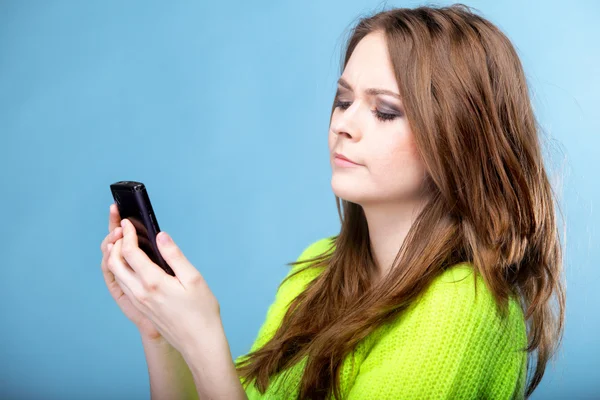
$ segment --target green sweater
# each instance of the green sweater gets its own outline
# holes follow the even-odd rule
[[[477,273],[477,298],[474,289],[472,267],[467,263],[454,265],[437,277],[420,300],[412,305],[391,323],[381,327],[363,340],[344,360],[341,368],[340,382],[343,399],[523,399],[527,367],[527,353],[518,349],[526,347],[527,342],[524,316],[516,299],[510,298],[509,318],[503,322],[496,311],[493,297],[484,285],[482,277]],[[279,326],[290,303],[324,268],[303,271],[280,286],[250,351],[261,347],[272,337]],[[261,395],[255,387],[241,380],[249,399],[297,399],[299,384],[306,361],[305,356],[302,361],[273,377],[265,394]],[[303,251],[298,260],[310,258],[322,253],[329,247],[331,238],[324,238],[311,244]],[[293,266],[288,275],[305,265]],[[353,356],[356,368],[351,368]],[[235,362],[246,356],[241,354]]]

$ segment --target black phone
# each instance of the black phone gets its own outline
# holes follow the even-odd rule
[[[120,181],[110,185],[111,191],[119,212],[121,219],[127,218],[135,227],[138,240],[138,247],[144,251],[152,261],[163,269],[168,275],[175,276],[173,271],[166,262],[161,255],[156,242],[156,237],[160,230],[156,217],[145,186],[143,183],[134,181]]]

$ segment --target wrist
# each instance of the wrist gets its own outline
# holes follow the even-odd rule
[[[217,328],[210,335],[206,335],[196,342],[194,346],[190,346],[184,357],[190,369],[199,394],[200,398],[217,398],[246,399],[245,392],[240,382],[236,368],[232,358],[229,346],[221,323],[219,323]]]
[[[171,344],[163,337],[149,337],[142,335],[141,336],[142,343],[145,347],[168,349],[172,348]]]

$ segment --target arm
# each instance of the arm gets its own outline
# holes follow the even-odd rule
[[[212,334],[208,334],[203,337],[183,355],[189,367],[200,399],[216,399],[247,400],[247,396],[236,370],[222,324],[219,324],[218,328]]]
[[[142,338],[149,373],[151,398],[153,400],[191,399],[195,400],[199,399],[193,378],[188,366],[180,353],[165,340],[155,341],[146,338]]]
[[[246,400],[247,396],[236,370],[221,323],[219,329],[213,334],[203,338],[202,343],[197,343],[191,347],[189,354],[185,357],[189,366],[201,399],[208,398],[238,399]],[[269,307],[265,321],[262,325],[251,349],[253,351],[261,347],[270,339],[281,322],[289,303],[317,273],[312,271],[285,282],[278,289],[275,300]],[[329,237],[312,243],[304,249],[297,261],[315,256],[328,248],[331,242]],[[288,276],[300,267],[296,266],[288,272]],[[235,361],[242,359],[246,355],[240,355]]]
[[[367,398],[390,399],[437,399],[522,398],[526,353],[518,350],[526,344],[524,319],[516,302],[509,303],[509,319],[502,321],[496,313],[494,300],[491,294],[484,286],[482,280],[478,279],[477,298],[473,286],[473,276],[469,275],[464,279],[454,282],[439,279],[432,284],[431,290],[427,290],[420,303],[410,307],[404,315],[391,326],[375,344],[361,366],[354,384],[350,389],[348,399],[353,400]]]

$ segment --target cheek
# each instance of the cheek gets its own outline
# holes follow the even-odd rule
[[[372,162],[370,166],[371,175],[377,182],[378,186],[384,185],[392,191],[408,193],[419,189],[422,183],[425,171],[423,163],[418,154],[415,145],[404,140],[404,142],[388,143],[388,147],[381,148],[380,157]]]

